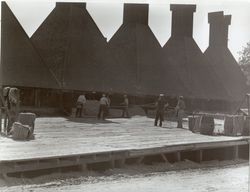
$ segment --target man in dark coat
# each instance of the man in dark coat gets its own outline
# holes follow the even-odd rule
[[[85,94],[81,94],[78,98],[77,100],[76,109],[76,117],[82,117],[82,113],[84,110],[84,106],[86,103],[86,99]]]
[[[183,128],[182,121],[183,118],[185,114],[185,108],[186,108],[183,96],[180,96],[176,107],[177,118],[178,118],[177,124],[177,128]]]
[[[155,119],[154,126],[157,126],[158,122],[159,119],[160,121],[159,127],[160,126],[161,128],[162,124],[162,123],[164,119],[164,113],[165,109],[168,105],[168,104],[164,98],[164,94],[160,94],[160,95],[156,103],[156,115]]]
[[[103,120],[105,120],[105,118],[107,114],[106,115],[107,111],[107,108],[109,104],[109,102],[105,94],[103,94],[101,98],[99,103],[100,103],[98,115],[98,119],[100,119],[102,117]]]
[[[19,109],[20,97],[19,89],[15,88],[9,88],[8,95],[6,97],[6,110],[8,122],[7,127],[7,132],[9,133],[10,129],[11,130],[13,123],[17,121],[18,113]]]
[[[129,118],[129,114],[128,109],[129,101],[127,95],[124,95],[124,102],[121,104],[124,106],[122,114],[122,117],[125,117],[125,114],[127,118]]]

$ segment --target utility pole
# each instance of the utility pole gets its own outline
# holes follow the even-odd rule
[[[247,96],[247,104],[248,116],[250,115],[250,94],[245,95]]]

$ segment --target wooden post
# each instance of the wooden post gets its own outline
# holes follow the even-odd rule
[[[161,156],[164,161],[164,162],[168,162],[168,161],[165,155],[162,153]]]
[[[57,173],[61,174],[63,169],[62,167],[57,167],[56,170]]]
[[[40,107],[40,90],[39,89],[35,89],[35,107]]]
[[[63,90],[60,90],[59,95],[59,107],[61,112],[64,112],[64,106],[63,99],[64,101],[63,96],[64,95]]]
[[[0,133],[2,133],[2,108],[1,106],[0,113]]]
[[[250,114],[250,94],[247,94],[247,101],[248,113],[248,117]]]
[[[72,111],[73,113],[72,109],[73,105],[75,108],[75,103],[76,101],[74,99],[74,91],[71,91],[71,103],[70,101],[71,114],[73,117],[72,113],[73,115]],[[75,116],[75,115],[74,114],[74,116]]]
[[[176,161],[179,162],[181,161],[181,156],[180,152],[176,152]]]
[[[198,150],[197,152],[196,150],[196,161],[200,163],[201,161],[202,163],[203,157],[203,151],[202,150]]]
[[[8,114],[7,116],[8,112],[8,108],[6,107],[4,110],[3,116],[4,118],[4,126],[3,124],[4,127],[3,128],[4,132],[3,130],[4,134],[7,134],[7,130],[8,122],[9,118],[8,120]]]
[[[20,178],[23,179],[25,178],[24,172],[21,172],[20,174]]]
[[[142,160],[143,162],[144,156],[141,157],[137,158],[136,160],[136,164],[141,164]]]
[[[0,108],[1,106],[0,111],[0,132],[1,134],[3,130],[2,127],[3,127],[2,124],[2,119],[3,115],[2,117],[4,105],[5,101],[4,103],[3,89],[4,88],[1,88],[0,91]]]
[[[5,181],[8,177],[7,173],[1,173],[0,176],[1,179],[2,177]]]
[[[115,167],[115,161],[114,160],[110,160],[109,163],[109,167],[112,169],[116,168]]]
[[[87,170],[87,165],[88,164],[84,163],[80,165],[79,166],[80,170],[83,171],[87,171],[88,169]]]
[[[56,163],[59,167],[60,163],[60,159],[56,159]]]
[[[233,147],[233,159],[238,159],[239,157],[239,150],[238,145],[234,146]]]
[[[115,160],[115,166],[116,168],[120,168],[124,167],[125,163],[125,159],[119,159]]]

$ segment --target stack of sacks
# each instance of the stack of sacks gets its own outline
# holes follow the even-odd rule
[[[194,115],[192,116],[188,116],[189,126],[189,130],[195,133],[196,132],[200,132],[200,128],[202,117],[201,115]]]
[[[214,118],[212,116],[206,115],[199,115],[201,116],[195,115],[197,116],[189,116],[189,130],[191,130],[193,132],[199,132],[200,134],[209,135],[213,135],[214,129]]]
[[[12,138],[15,140],[25,140],[29,138],[30,132],[30,127],[25,125],[22,125],[22,124],[18,122],[14,122],[12,126],[12,128],[10,132],[12,134]]]
[[[15,122],[12,127],[11,131],[12,137],[13,139],[24,140],[28,139],[33,138],[33,136],[35,124],[36,115],[33,113],[20,113],[18,117],[18,122]]]
[[[228,136],[233,136],[242,135],[244,123],[244,119],[243,115],[228,115],[225,117],[224,128],[224,134]]]

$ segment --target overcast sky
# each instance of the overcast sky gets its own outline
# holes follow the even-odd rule
[[[238,59],[238,53],[246,43],[250,41],[250,0],[174,0],[87,0],[83,1],[70,1],[73,2],[87,2],[87,9],[97,24],[102,33],[109,40],[118,29],[122,23],[123,9],[123,3],[146,3],[150,4],[149,9],[149,26],[162,46],[166,43],[170,36],[171,30],[171,20],[170,3],[187,4],[196,4],[197,6],[194,15],[194,26],[193,35],[196,42],[203,51],[207,48],[209,39],[208,35],[209,33],[209,28],[207,16],[208,12],[219,11],[224,11],[224,14],[232,14],[232,20],[231,25],[229,28],[229,47],[236,59]],[[43,21],[53,9],[55,6],[55,0],[7,0],[8,4],[29,36],[31,36]]]

